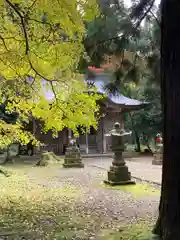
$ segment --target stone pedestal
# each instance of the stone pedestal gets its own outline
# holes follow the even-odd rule
[[[108,180],[105,180],[104,183],[114,186],[116,185],[120,185],[135,184],[135,180],[134,182],[131,178],[131,174],[128,170],[128,168],[125,163],[123,159],[121,157],[121,161],[118,161],[118,159],[113,161],[112,166],[110,166],[110,170],[108,172]]]
[[[163,154],[161,153],[154,153],[153,158],[154,158],[152,162],[153,165],[162,165]]]
[[[131,180],[131,173],[129,172],[123,157],[124,146],[125,136],[128,135],[129,135],[129,133],[125,133],[125,131],[120,129],[120,125],[119,123],[115,123],[114,128],[115,129],[111,131],[110,135],[112,139],[112,150],[114,153],[114,157],[111,167],[110,165],[110,169],[108,172],[108,179],[103,182],[106,184],[108,184],[113,186],[116,185],[120,185],[135,184],[135,181]]]
[[[76,167],[78,168],[82,168],[84,167],[84,163],[83,165],[82,160],[79,148],[74,144],[75,145],[70,144],[66,150],[64,162],[63,167],[68,168]]]
[[[152,162],[153,165],[162,165],[163,157],[163,145],[161,141],[160,143],[158,143],[156,147],[156,151],[153,155],[153,159],[154,158]]]

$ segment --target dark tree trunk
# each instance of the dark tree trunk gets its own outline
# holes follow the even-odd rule
[[[133,117],[130,112],[129,114],[131,121],[132,128],[134,135],[136,146],[136,150],[137,152],[141,152],[141,146],[139,137],[138,133],[135,128],[134,123]]]
[[[141,146],[139,136],[136,130],[134,128],[134,132],[136,144],[136,150],[137,152],[141,152]]]
[[[148,148],[149,152],[152,152],[151,147],[150,147],[148,138],[144,132],[143,133],[143,139],[147,148]]]
[[[162,94],[162,98],[164,118],[164,126],[163,130],[164,144],[163,160],[162,179],[162,183],[161,196],[159,210],[159,217],[156,225],[154,231],[157,234],[164,240],[180,240],[180,30],[180,0],[162,0],[162,25],[161,27],[162,31],[161,54]]]

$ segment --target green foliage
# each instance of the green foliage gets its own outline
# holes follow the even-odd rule
[[[160,16],[159,11],[153,5],[153,1],[146,2],[142,0],[138,3],[134,1],[132,8],[128,10],[121,2],[119,5],[115,4],[110,6],[108,3],[101,6],[100,12],[100,16],[93,21],[87,24],[87,31],[84,45],[87,53],[80,66],[84,70],[88,64],[99,66],[103,63],[113,63],[113,68],[110,69],[111,74],[107,73],[109,82],[106,85],[106,90],[111,93],[119,92],[128,97],[144,101],[151,104],[142,110],[130,114],[126,114],[125,119],[125,126],[128,128],[133,130],[133,134],[135,141],[144,144],[149,148],[150,142],[155,136],[157,132],[161,132],[162,126],[162,120],[160,82],[160,54],[159,50],[160,46]],[[145,20],[143,25],[139,24],[143,19]],[[137,18],[138,14],[143,17]],[[132,14],[130,16],[130,10]]]
[[[141,144],[145,145],[149,148],[151,144],[151,141],[156,138],[155,137],[157,133],[162,131],[162,113],[161,109],[160,92],[160,87],[155,84],[149,85],[147,82],[147,85],[143,83],[142,82],[142,87],[140,84],[134,88],[128,91],[129,94],[127,96],[134,98],[145,100],[145,101],[150,103],[149,104],[141,110],[134,112],[125,114],[125,127],[128,129],[132,129],[133,131],[133,135],[137,134],[140,140]],[[148,81],[143,80],[146,82]]]
[[[98,67],[104,64],[110,66],[106,69],[111,72],[110,83],[107,84],[107,90],[112,93],[119,91],[124,83],[127,83],[133,81],[137,83],[140,78],[140,70],[143,66],[143,62],[138,52],[139,50],[138,41],[140,32],[138,28],[134,28],[134,24],[129,17],[129,11],[124,5],[122,1],[118,4],[102,4],[99,17],[94,20],[87,25],[87,30],[85,39],[84,43],[86,54],[81,60],[79,66],[80,70],[84,72],[88,64],[90,64]],[[111,64],[113,66],[111,69]]]
[[[144,26],[141,31],[141,38],[138,45],[138,49],[140,50],[140,55],[142,59],[146,62],[145,67],[141,71],[141,75],[140,80],[133,88],[128,85],[125,86],[124,90],[124,94],[130,97],[142,100],[150,103],[147,107],[142,110],[129,114],[131,115],[126,114],[125,121],[127,128],[133,129],[133,131],[140,140],[141,144],[146,144],[149,149],[149,147],[151,142],[155,137],[157,133],[162,131],[162,117],[161,102],[160,79],[160,54],[159,50],[160,44],[160,27],[157,22],[157,19],[154,19],[150,21],[146,21]],[[159,16],[157,11],[157,17]]]
[[[123,50],[126,45],[126,39],[119,37],[122,33],[122,24],[125,22],[123,21],[127,16],[127,11],[122,2],[119,9],[117,9],[117,6],[111,6],[111,8],[108,4],[106,7],[101,7],[99,17],[95,19],[87,25],[87,29],[86,36],[84,44],[85,44],[85,49],[93,62],[95,65],[99,65],[102,61],[105,55],[109,55],[113,54],[117,51]]]
[[[25,1],[17,0],[0,0],[0,29],[1,33],[0,38],[0,70],[1,74],[0,89],[0,103],[4,103],[7,99],[6,110],[6,114],[14,112],[18,113],[19,117],[16,124],[7,124],[4,114],[1,118],[0,127],[1,127],[0,138],[0,145],[5,146],[12,142],[21,142],[25,144],[32,140],[35,145],[37,142],[32,134],[26,131],[23,124],[34,118],[38,119],[44,123],[44,131],[52,130],[54,134],[66,127],[76,131],[77,125],[86,125],[88,129],[90,125],[96,126],[96,122],[95,113],[99,111],[95,101],[99,98],[96,94],[92,95],[88,95],[84,92],[87,88],[82,80],[82,77],[77,74],[77,64],[81,55],[83,54],[83,47],[82,40],[85,32],[84,21],[91,21],[98,13],[98,8],[95,0],[85,1],[81,2],[74,0],[69,4],[65,1],[37,1],[29,0]]]

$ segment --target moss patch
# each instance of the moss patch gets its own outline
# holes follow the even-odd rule
[[[160,190],[154,187],[149,184],[142,183],[138,183],[134,185],[129,185],[115,186],[111,186],[107,185],[102,182],[101,185],[101,187],[112,190],[118,190],[127,192],[131,193],[134,198],[138,198],[140,197],[152,195],[157,196],[161,195],[160,194]]]
[[[150,226],[143,224],[139,224],[137,225],[133,225],[129,227],[127,227],[123,229],[119,229],[118,231],[106,230],[102,230],[101,234],[99,236],[99,240],[120,240],[159,240],[159,238],[153,234],[151,232],[152,226]]]

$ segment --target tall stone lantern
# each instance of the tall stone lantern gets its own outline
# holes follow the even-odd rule
[[[105,180],[104,182],[105,184],[114,185],[119,185],[134,184],[136,183],[132,180],[131,179],[131,174],[128,170],[128,168],[125,162],[123,157],[123,153],[125,149],[125,142],[127,141],[127,137],[132,134],[130,133],[132,132],[125,132],[125,130],[120,128],[122,127],[120,125],[118,122],[114,124],[114,129],[109,132],[106,136],[110,136],[112,141],[112,150],[114,153],[113,161],[109,171],[108,172],[108,180]]]

